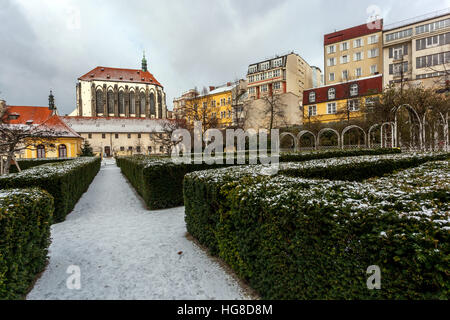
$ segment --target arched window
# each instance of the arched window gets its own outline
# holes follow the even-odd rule
[[[129,96],[130,110],[130,114],[135,114],[136,112],[135,99],[134,92],[130,92]]]
[[[316,98],[316,95],[314,91],[312,92],[310,92],[309,95],[309,102],[315,102]]]
[[[357,96],[358,94],[358,84],[352,84],[350,87],[350,96]]]
[[[330,88],[328,91],[328,99],[331,100],[336,98],[336,92],[335,88]]]
[[[161,118],[162,118],[162,96],[160,91],[158,94],[158,117]]]
[[[67,149],[66,145],[62,144],[58,146],[58,157],[61,158],[67,158]]]
[[[145,94],[146,93],[142,92],[140,94],[140,112],[139,116],[144,113],[145,113],[145,105],[146,103]]]
[[[153,92],[151,93],[150,94],[150,115],[152,115],[156,116],[155,100],[155,96]]]
[[[104,111],[103,106],[104,108],[103,101],[103,93],[101,89],[98,89],[96,92],[96,112],[99,113],[103,113]]]
[[[43,145],[38,145],[37,148],[37,158],[44,158],[46,157],[45,146]]]
[[[125,114],[125,106],[124,95],[123,91],[120,91],[118,96],[119,114]]]
[[[112,91],[108,91],[107,96],[107,107],[109,115],[114,113],[114,93]]]

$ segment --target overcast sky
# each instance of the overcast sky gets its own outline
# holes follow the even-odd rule
[[[145,50],[150,71],[165,88],[168,107],[172,110],[172,99],[191,88],[222,84],[245,76],[248,65],[274,55],[294,51],[300,54],[309,64],[319,66],[323,71],[323,34],[365,23],[370,16],[378,11],[387,24],[450,7],[450,0],[379,0],[307,0],[169,0],[147,1],[127,0],[0,0],[0,98],[6,100],[9,105],[26,105],[47,106],[49,89],[53,90],[60,114],[70,113],[75,107],[75,85],[79,77],[97,66],[140,68],[142,51]]]

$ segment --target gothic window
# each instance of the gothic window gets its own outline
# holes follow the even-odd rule
[[[155,96],[153,92],[151,93],[150,94],[150,115],[152,115],[156,116],[155,100]]]
[[[146,93],[142,92],[140,94],[140,114],[145,113],[145,102],[146,104],[145,98],[145,94]]]
[[[109,115],[114,113],[114,93],[112,91],[108,91],[107,98],[107,102],[108,106],[107,106]]]
[[[130,92],[129,96],[130,108],[130,114],[134,114],[136,113],[135,102],[134,92]]]
[[[98,113],[102,113],[104,112],[103,107],[103,94],[101,89],[98,89],[96,92],[96,112]]]
[[[119,100],[118,105],[119,103],[119,114],[125,114],[125,106],[124,95],[123,91],[120,91],[119,94],[118,98]]]
[[[159,92],[158,97],[158,114],[159,118],[162,118],[162,97],[161,92]]]

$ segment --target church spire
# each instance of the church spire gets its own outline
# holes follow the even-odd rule
[[[50,94],[48,99],[49,103],[49,108],[50,110],[54,110],[56,109],[54,99],[54,97],[52,93],[52,90],[50,90]]]
[[[143,52],[142,65],[142,71],[146,72],[148,71],[147,68],[147,61],[145,57],[145,51]]]

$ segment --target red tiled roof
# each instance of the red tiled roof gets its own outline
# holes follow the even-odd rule
[[[52,111],[48,107],[28,106],[7,106],[7,114],[12,115],[18,115],[18,119],[7,119],[5,123],[12,124],[27,124],[27,121],[32,120],[32,125],[44,125],[59,132],[64,131],[61,137],[77,137],[82,138],[76,132],[66,125],[64,121],[57,115],[53,115]]]
[[[149,71],[144,71],[136,69],[128,69],[114,68],[104,67],[98,66],[89,72],[79,78],[79,80],[84,80],[88,81],[91,80],[110,81],[125,82],[142,83],[153,84],[158,86],[163,87]]]
[[[305,90],[303,94],[303,105],[308,105],[344,99],[347,99],[349,94],[349,85],[356,83],[358,84],[358,96],[362,96],[376,92],[382,92],[382,75],[380,75],[364,79],[351,81],[347,83],[342,83],[331,85]],[[336,99],[330,100],[328,98],[328,91],[331,87],[336,89]],[[309,92],[316,92],[316,97],[315,102],[309,102]]]
[[[383,27],[383,19],[374,22],[370,24],[371,28],[369,28],[367,23],[354,27],[331,33],[324,36],[324,45],[328,45],[339,42],[355,38],[374,33],[382,31]]]

